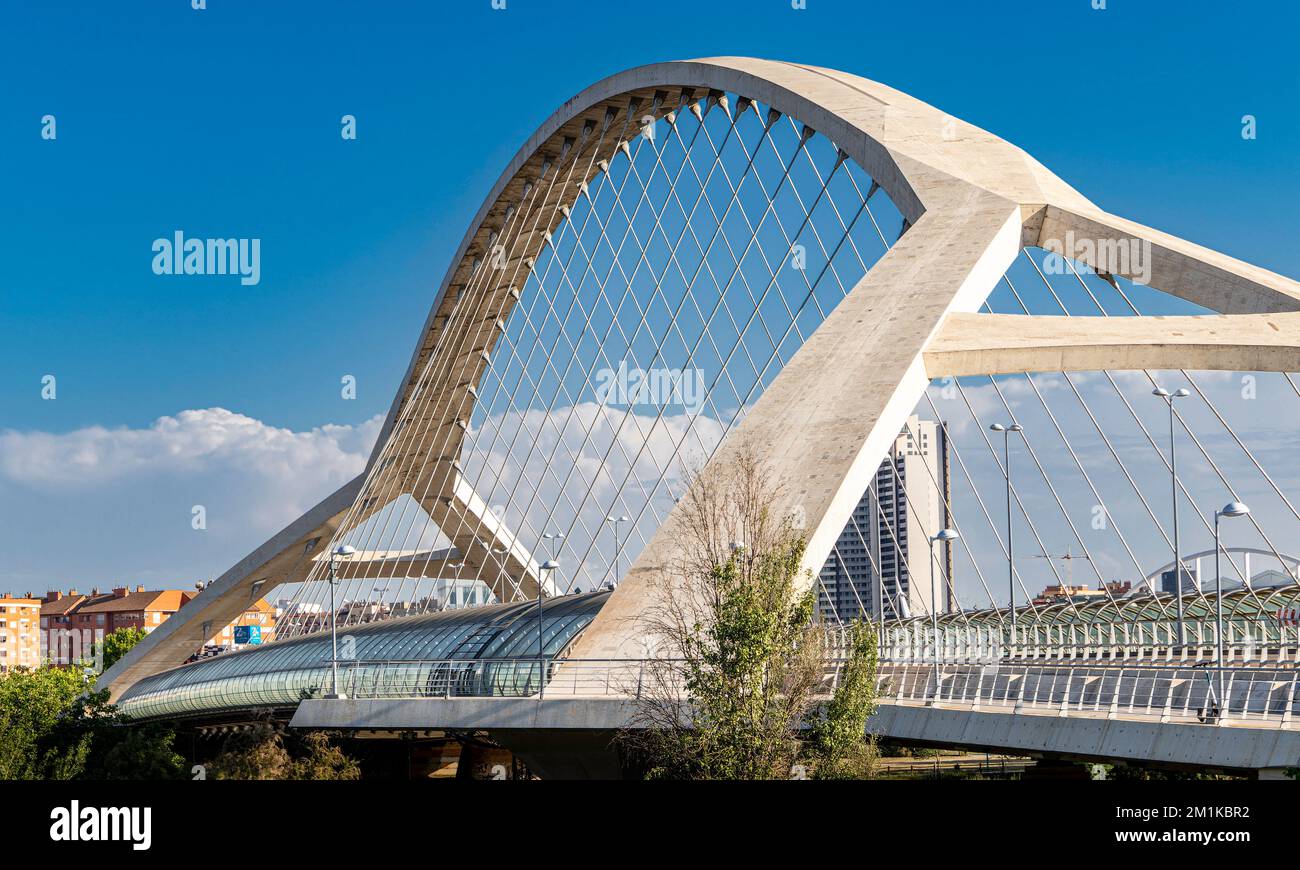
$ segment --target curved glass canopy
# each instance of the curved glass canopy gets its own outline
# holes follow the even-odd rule
[[[479,695],[528,695],[538,691],[542,674],[539,659],[559,657],[595,616],[610,593],[603,591],[552,598],[542,602],[539,634],[538,604],[534,601],[456,610],[345,627],[339,634],[339,692],[352,696],[382,696],[387,690],[416,696]],[[211,658],[153,675],[134,684],[118,701],[119,709],[130,718],[189,715],[252,707],[291,706],[329,690],[331,683],[331,637],[327,631]]]

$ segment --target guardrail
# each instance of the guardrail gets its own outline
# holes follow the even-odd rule
[[[908,664],[880,666],[878,700],[983,710],[1047,713],[1063,716],[1153,719],[1163,722],[1197,722],[1205,724],[1236,724],[1284,728],[1294,727],[1300,670],[1288,668],[1134,665],[1060,665],[988,662],[980,663],[926,665]],[[1220,673],[1226,690],[1218,690]]]
[[[884,703],[922,703],[950,707],[1112,718],[1132,718],[1291,727],[1299,704],[1300,670],[1292,668],[1169,666],[1157,663],[1076,665],[986,661],[982,662],[925,664],[881,662],[878,674],[878,700]],[[559,697],[596,696],[636,699],[653,690],[662,691],[674,676],[672,663],[661,660],[491,659],[423,662],[355,662],[340,670],[340,691],[352,698]],[[829,695],[838,683],[841,660],[828,661],[822,692]],[[1219,671],[1227,690],[1219,697]]]
[[[950,622],[940,627],[937,636],[927,618],[886,623],[880,635],[879,649],[883,660],[925,662],[936,657],[961,661],[983,658],[1126,658],[1149,655],[1171,660],[1200,662],[1213,659],[1219,625],[1212,615],[1185,620],[1186,643],[1179,644],[1176,621],[1165,619],[1140,619],[1133,622],[1108,620],[1043,622],[1026,619],[1012,631],[1009,625]],[[1300,661],[1300,621],[1292,610],[1249,616],[1229,615],[1222,625],[1227,661]]]
[[[1191,642],[1182,646],[1166,643],[1125,644],[1121,643],[1021,643],[1013,645],[1005,643],[953,643],[935,648],[927,643],[914,644],[882,645],[879,652],[882,661],[925,664],[938,659],[943,662],[961,663],[976,661],[1064,662],[1101,662],[1159,661],[1169,664],[1189,666],[1214,663],[1216,652],[1215,646]],[[1295,643],[1280,644],[1235,643],[1225,647],[1225,662],[1229,664],[1300,664],[1300,646]]]
[[[888,704],[917,704],[982,711],[1241,725],[1282,728],[1300,727],[1300,668],[1276,662],[1218,668],[1208,664],[1170,664],[1161,659],[1108,662],[1049,662],[1011,659],[929,663],[883,660],[878,667],[878,702]],[[502,659],[415,661],[351,661],[339,663],[339,693],[353,699],[535,698],[541,700],[574,697],[642,698],[683,696],[679,663],[671,660],[514,658]],[[123,712],[139,717],[194,714],[246,707],[294,706],[303,699],[323,697],[333,684],[329,664],[257,676],[255,685],[246,677],[218,679],[126,699]],[[827,696],[837,687],[843,660],[829,658],[820,691]],[[1218,691],[1221,672],[1225,691]]]
[[[600,696],[639,697],[646,688],[648,660],[510,658],[506,659],[415,661],[361,661],[340,663],[339,692],[354,698],[403,698]]]

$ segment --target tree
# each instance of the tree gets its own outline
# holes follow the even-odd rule
[[[96,741],[93,745],[97,751],[92,754],[87,773],[91,778],[113,780],[163,780],[186,778],[186,759],[174,750],[175,734],[171,728],[156,723],[116,726],[106,740]]]
[[[308,732],[296,741],[288,739],[281,727],[263,719],[250,728],[230,735],[223,745],[221,751],[208,766],[209,773],[216,779],[267,780],[301,779],[312,780],[360,780],[360,765],[331,742],[329,733],[321,731]],[[296,743],[295,752],[291,753],[288,744]]]
[[[70,728],[64,720],[73,710],[78,698],[87,688],[86,678],[79,670],[44,667],[36,670],[19,668],[0,675],[0,779],[72,779],[83,773],[91,736]]]
[[[208,766],[208,773],[215,779],[252,780],[271,780],[286,779],[292,767],[292,760],[284,746],[281,732],[270,721],[259,721],[250,728],[232,733],[225,739],[221,751]]]
[[[299,757],[293,761],[292,778],[303,780],[356,780],[361,778],[359,764],[331,742],[329,734],[322,731],[311,731],[301,738],[302,751]]]
[[[673,517],[680,555],[663,578],[663,603],[642,617],[654,653],[643,681],[633,727],[622,734],[624,744],[652,777],[699,779],[763,779],[808,776],[821,778],[870,776],[875,760],[874,744],[865,733],[865,722],[874,710],[877,641],[869,623],[856,623],[843,632],[832,631],[814,621],[816,597],[810,574],[801,568],[806,543],[789,518],[775,514],[780,495],[762,464],[746,449],[731,463],[710,465],[696,475]],[[827,660],[838,659],[838,680],[831,681]],[[838,638],[848,638],[845,649],[837,649]]]
[[[113,665],[147,635],[141,628],[130,626],[115,630],[104,637],[102,644],[103,654],[103,666],[105,670]]]
[[[0,676],[0,779],[166,779],[181,776],[184,761],[172,748],[174,733],[161,725],[126,723],[108,699],[108,691],[94,691],[93,678],[78,669],[44,667],[34,670],[19,669]]]

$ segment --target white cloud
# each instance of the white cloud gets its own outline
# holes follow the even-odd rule
[[[223,572],[270,536],[362,470],[383,420],[377,416],[358,425],[327,425],[303,431],[280,428],[220,407],[164,415],[146,428],[92,426],[65,433],[0,431],[0,516],[9,540],[24,542],[0,570],[0,587],[24,591],[80,584],[80,589],[116,581],[185,585]],[[190,525],[194,505],[205,507],[208,528],[196,531]]]
[[[606,515],[626,515],[635,522],[619,529],[624,568],[648,541],[684,487],[684,474],[704,461],[721,440],[724,426],[708,415],[657,414],[582,402],[572,406],[511,410],[490,415],[471,430],[460,457],[467,482],[533,553],[549,555],[552,546],[541,535],[561,531],[566,535],[563,547],[568,570],[565,581],[590,590],[605,577],[615,550]],[[432,527],[430,518],[408,499],[381,512],[392,521],[376,518],[348,538],[359,549],[405,550],[429,545]],[[424,568],[413,566],[412,577]]]
[[[247,416],[221,408],[210,408],[161,417],[146,429],[89,427],[62,434],[0,430],[0,477],[38,489],[97,486],[145,473],[196,474],[226,466],[277,477],[290,477],[307,467],[331,477],[359,472],[358,455],[368,450],[383,420],[379,416],[357,427],[328,425],[305,432],[273,427]]]

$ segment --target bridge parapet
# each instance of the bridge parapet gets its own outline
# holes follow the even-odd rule
[[[1300,667],[1272,663],[1217,668],[1207,663],[1177,663],[1152,657],[1112,662],[1053,660],[975,660],[928,663],[885,661],[878,668],[878,702],[978,711],[1288,729],[1300,729],[1297,713]],[[497,659],[445,659],[426,661],[354,661],[340,670],[340,693],[354,700],[454,700],[462,698],[526,699],[538,702],[567,699],[614,699],[625,702],[684,694],[678,662],[659,659],[567,659],[526,657]],[[216,713],[240,708],[293,707],[303,700],[318,699],[328,679],[328,666],[281,675],[264,685],[239,689],[216,679],[186,687],[134,693],[122,703],[125,714],[140,718]],[[819,694],[828,698],[837,686],[844,660],[828,659]]]

